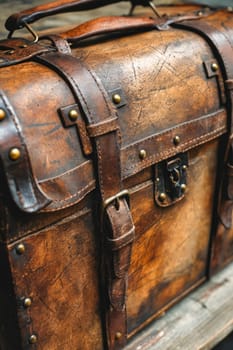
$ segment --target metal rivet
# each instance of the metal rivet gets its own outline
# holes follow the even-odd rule
[[[79,116],[78,112],[74,109],[73,109],[69,111],[69,118],[73,121],[77,120],[78,116]]]
[[[203,14],[202,10],[201,12],[200,10],[197,14],[198,16],[202,16]]]
[[[16,250],[17,254],[21,255],[25,252],[25,248],[24,244],[21,243],[16,246]]]
[[[115,337],[118,341],[122,336],[122,333],[121,332],[116,332]]]
[[[25,298],[23,302],[24,307],[27,308],[31,306],[32,302],[31,298]]]
[[[25,44],[22,45],[20,45],[19,48],[27,48],[29,46]]]
[[[6,117],[6,113],[5,110],[1,109],[0,110],[0,121],[4,119]]]
[[[185,172],[187,169],[187,165],[183,165],[182,168]]]
[[[181,184],[181,188],[182,192],[185,192],[187,188],[186,184]]]
[[[6,61],[2,58],[0,58],[0,63],[2,63]]]
[[[179,136],[175,136],[173,140],[173,141],[176,146],[180,144],[180,140],[181,141]]]
[[[160,178],[156,178],[156,182],[159,183],[160,182]]]
[[[36,335],[34,334],[32,334],[29,338],[29,342],[30,344],[34,344],[37,343],[37,339],[38,340]]]
[[[143,149],[139,151],[139,156],[141,160],[142,158],[142,160],[146,158],[147,157],[147,153],[146,150]]]
[[[215,63],[215,62],[211,64],[211,68],[213,72],[214,72],[218,71],[219,67],[217,63]]]
[[[16,148],[12,148],[9,153],[9,155],[10,159],[14,161],[19,159],[21,155],[20,149]]]
[[[15,52],[15,50],[8,50],[10,51],[6,51],[5,54],[10,55],[14,54]]]
[[[118,94],[114,94],[112,97],[112,99],[115,104],[119,104],[121,101],[121,96]]]
[[[159,198],[160,201],[163,202],[165,201],[167,197],[165,193],[160,193]]]

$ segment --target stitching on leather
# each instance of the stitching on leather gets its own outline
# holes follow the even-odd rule
[[[51,178],[47,180],[42,180],[38,182],[41,184],[53,182],[56,182],[57,180],[62,178],[68,176],[72,175],[72,173],[75,173],[77,169],[85,167],[90,161],[88,161],[80,165],[75,167],[75,168],[68,171],[58,176],[56,176],[53,178]]]
[[[74,194],[64,198],[65,199],[58,200],[60,199],[55,200],[57,199],[53,200],[53,203],[61,203],[69,200],[76,197],[77,196],[79,196],[86,191],[86,189],[95,183],[95,180],[90,181],[85,187],[84,187],[80,190]]]
[[[162,136],[170,133],[174,131],[183,127],[189,126],[193,124],[195,124],[199,121],[200,122],[204,120],[205,121],[206,121],[210,118],[219,118],[219,114],[221,114],[225,111],[222,110],[215,114],[212,114],[202,117],[198,119],[189,121],[178,125],[170,129],[151,136],[151,137],[146,138],[146,142],[147,142],[154,139],[157,136]],[[127,146],[125,149],[135,148],[135,144],[134,144]],[[193,140],[198,140],[199,137],[197,137],[197,138]],[[204,134],[207,135],[209,134]],[[216,129],[215,130],[216,132]]]
[[[211,140],[216,137],[221,135],[223,130],[225,130],[225,127],[221,127],[200,137],[193,140],[190,140],[182,145],[182,146],[186,146],[190,145],[189,147],[181,151],[187,151],[192,147],[196,147]],[[130,170],[131,169],[135,168],[135,171],[131,172],[130,171],[130,175],[134,175],[135,174],[139,171],[150,165],[154,164],[154,160],[156,160],[156,164],[157,163],[161,161],[165,158],[168,157],[174,153],[173,149],[170,151],[166,152],[162,152],[158,153],[159,157],[158,159],[157,156],[153,155],[148,158],[147,161],[142,164],[138,165],[131,166],[126,168],[126,172]],[[193,144],[196,140],[200,140],[201,141],[193,145]],[[127,178],[129,176],[128,174],[124,176],[123,175],[123,179]]]

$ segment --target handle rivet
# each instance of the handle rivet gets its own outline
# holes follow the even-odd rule
[[[165,201],[167,197],[165,193],[160,193],[159,198],[160,201],[163,202]]]
[[[142,149],[139,151],[139,156],[141,160],[145,159],[147,157],[147,153],[146,150]]]
[[[37,339],[38,340],[36,335],[34,334],[32,334],[29,338],[29,342],[30,344],[34,344],[37,343]]]
[[[69,111],[69,118],[73,121],[77,120],[78,116],[79,116],[78,112],[74,109],[73,109]]]
[[[178,135],[174,137],[173,141],[176,147],[177,146],[179,145],[181,141],[179,136]]]
[[[122,333],[121,332],[116,332],[115,337],[118,341],[122,336]]]
[[[21,155],[20,149],[18,148],[12,148],[9,153],[9,155],[10,159],[14,161],[19,159]]]
[[[28,297],[24,299],[23,304],[25,308],[27,308],[31,306],[32,304],[32,299]]]
[[[0,109],[0,122],[2,120],[6,117],[6,113],[4,109]]]
[[[21,255],[24,254],[25,250],[25,245],[21,243],[16,246],[16,250],[17,254]]]
[[[120,104],[121,100],[121,96],[118,94],[114,94],[112,97],[113,102],[116,104]]]
[[[214,72],[218,71],[219,67],[217,63],[213,62],[215,63],[212,63],[211,68],[213,72]]]
[[[185,192],[187,188],[186,184],[181,184],[181,186],[180,187],[183,193]]]

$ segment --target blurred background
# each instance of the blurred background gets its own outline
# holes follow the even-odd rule
[[[129,2],[124,1],[117,4],[103,7],[103,8],[91,11],[78,13],[71,13],[62,15],[58,15],[55,17],[49,17],[46,19],[44,19],[33,25],[33,29],[34,28],[38,30],[47,29],[53,28],[59,26],[63,27],[69,25],[75,25],[80,23],[93,17],[104,15],[123,14],[127,14],[130,7]],[[7,17],[11,14],[22,10],[28,8],[49,2],[49,0],[0,0],[0,38],[3,38],[7,36],[7,33],[4,27],[4,23]],[[169,4],[186,3],[190,2],[194,3],[196,2],[213,6],[233,6],[233,0],[166,0],[154,0],[154,5],[165,4]]]

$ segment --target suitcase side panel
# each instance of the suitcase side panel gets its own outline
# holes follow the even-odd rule
[[[98,282],[98,248],[98,237],[94,237],[91,210],[86,208],[82,212],[72,216],[58,223],[9,246],[9,255],[18,306],[17,312],[22,336],[22,349],[30,349],[30,336],[35,335],[38,341],[36,345],[36,349],[62,349],[66,350],[75,349],[85,350],[94,349],[99,350],[103,349],[101,327]],[[25,250],[21,255],[17,251],[19,244],[23,244]],[[27,307],[23,306],[27,297],[31,299],[31,305]]]

